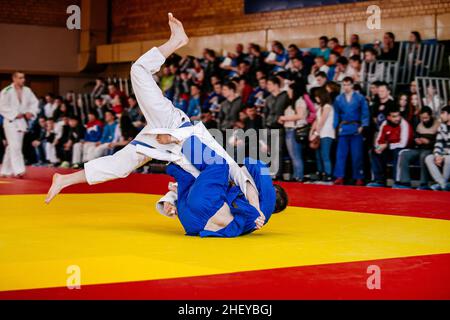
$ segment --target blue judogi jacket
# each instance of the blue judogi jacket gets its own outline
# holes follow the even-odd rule
[[[352,135],[356,134],[359,127],[368,127],[369,125],[370,117],[368,105],[366,100],[364,96],[354,91],[350,102],[348,102],[344,93],[339,95],[336,99],[334,105],[334,126],[338,131],[338,136]]]
[[[254,222],[259,216],[259,212],[247,200],[238,186],[230,185],[229,174],[229,167],[225,160],[200,141],[195,135],[184,141],[182,152],[200,172],[200,175],[196,178],[176,164],[170,164],[167,168],[167,173],[175,178],[178,183],[178,198],[177,203],[178,217],[185,230],[187,235],[206,237],[234,237],[253,232],[256,227]],[[260,207],[266,218],[265,224],[268,222],[275,208],[275,190],[266,164],[247,157],[244,164],[254,180],[259,193]],[[228,226],[215,232],[203,230],[208,221],[222,206],[227,203],[234,218]]]

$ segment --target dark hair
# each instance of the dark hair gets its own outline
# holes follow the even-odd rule
[[[386,87],[387,90],[390,91],[391,91],[390,87],[388,83],[383,81],[381,81],[375,85],[378,87],[378,88],[383,86]]]
[[[427,106],[423,106],[425,107],[422,107],[419,113],[419,114],[423,114],[426,113],[430,116],[434,115],[433,114],[433,112],[431,108]]]
[[[236,85],[231,81],[226,83],[225,82],[224,86],[233,91],[236,92]]]
[[[284,50],[285,49],[282,43],[278,41],[273,41],[273,45],[279,48],[280,50]]]
[[[392,113],[400,113],[400,109],[397,105],[394,105],[390,106],[387,110],[387,114],[390,115]]]
[[[250,45],[248,45],[252,48],[257,52],[261,52],[261,49],[259,45],[254,43],[250,43]]]
[[[357,49],[361,50],[361,45],[358,43],[352,43],[350,47],[353,48],[359,48]]]
[[[365,52],[369,52],[376,56],[378,55],[377,51],[373,48],[367,48],[363,51]]]
[[[326,105],[327,104],[331,104],[331,97],[327,90],[325,88],[321,87],[318,88],[317,87],[314,93],[314,96],[320,99],[320,104],[322,107]]]
[[[348,76],[344,78],[342,82],[351,82],[349,83],[354,84],[354,79],[351,77]]]
[[[420,43],[422,42],[422,38],[420,33],[417,31],[412,31],[411,34],[413,34],[416,38],[416,42]]]
[[[362,62],[361,57],[358,55],[354,55],[349,58],[349,59],[353,61],[358,61],[360,63]]]
[[[273,213],[278,213],[285,210],[288,204],[288,196],[286,192],[280,185],[276,184],[274,184],[274,187],[276,195],[276,199],[275,208]]]
[[[339,40],[335,37],[333,37],[328,41],[332,41],[335,42],[339,44]]]
[[[327,74],[325,72],[321,71],[317,72],[315,75],[315,77],[318,77],[327,78]]]
[[[275,76],[270,76],[272,77],[269,77],[268,81],[269,81],[278,86],[281,86],[281,83],[279,78]]]
[[[318,39],[321,40],[322,40],[326,42],[327,44],[329,41],[329,40],[327,36],[322,36]]]
[[[98,118],[98,112],[94,109],[90,109],[88,113],[88,114],[92,114],[92,115],[96,117],[94,118]]]
[[[338,57],[340,57],[341,56],[339,52],[335,51],[331,51],[330,54],[331,55],[332,54]]]
[[[390,32],[386,32],[385,35],[386,35],[390,38],[395,41],[395,37],[394,33]]]
[[[450,114],[450,105],[446,105],[448,106],[444,106],[441,110],[441,113],[444,113],[445,112]]]
[[[135,94],[132,94],[128,97],[131,99],[135,101],[137,101]]]
[[[338,63],[344,65],[348,65],[348,59],[346,57],[342,56],[341,56],[337,59],[336,63]]]

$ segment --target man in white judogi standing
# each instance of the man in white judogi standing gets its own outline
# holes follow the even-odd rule
[[[25,74],[21,72],[15,72],[12,76],[12,84],[3,89],[0,93],[0,114],[4,119],[3,123],[7,144],[0,172],[0,176],[7,176],[22,177],[26,172],[24,158],[22,151],[23,139],[28,126],[27,121],[36,117],[39,111],[39,104],[38,100],[30,88],[25,86]]]

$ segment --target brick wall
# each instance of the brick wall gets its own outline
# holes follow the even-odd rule
[[[68,15],[66,14],[67,7],[74,4],[79,5],[81,1],[79,0],[11,0],[13,1],[0,0],[0,23],[17,24],[23,24],[44,26],[65,27]]]
[[[371,1],[360,3],[339,5],[263,13],[244,15],[244,0],[181,0],[159,1],[135,0],[112,0],[113,23],[112,30],[113,43],[145,40],[160,39],[167,37],[168,33],[166,12],[171,11],[183,21],[190,36],[201,36],[213,34],[232,33],[273,28],[296,27],[355,21],[367,19],[366,9],[369,4],[378,4],[383,11],[382,18],[397,18],[419,15],[432,15],[450,12],[450,0],[425,0],[421,1],[401,0],[393,0]]]

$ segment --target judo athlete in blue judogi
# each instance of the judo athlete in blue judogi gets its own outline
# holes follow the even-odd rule
[[[334,175],[337,179],[335,183],[339,184],[343,181],[345,174],[347,157],[350,152],[352,163],[353,179],[357,180],[357,183],[361,183],[364,177],[363,162],[363,138],[362,133],[364,127],[368,127],[370,118],[368,106],[365,97],[353,90],[353,78],[345,78],[343,82],[343,93],[338,96],[334,104],[334,126],[337,130],[338,140],[336,161],[336,165]]]
[[[259,196],[259,212],[246,198],[240,188],[230,183],[228,163],[214,151],[207,146],[196,136],[192,136],[183,143],[182,152],[201,174],[196,178],[174,163],[167,166],[167,173],[175,178],[178,184],[176,202],[172,199],[173,204],[176,204],[179,219],[185,230],[187,235],[198,235],[202,237],[234,237],[253,232],[258,228],[256,221],[262,217],[263,225],[268,222],[272,214],[276,209],[277,198],[275,189],[266,164],[249,158],[245,159],[243,170],[247,170],[256,185]],[[211,223],[218,214],[222,216]],[[165,201],[161,199],[160,204]]]

